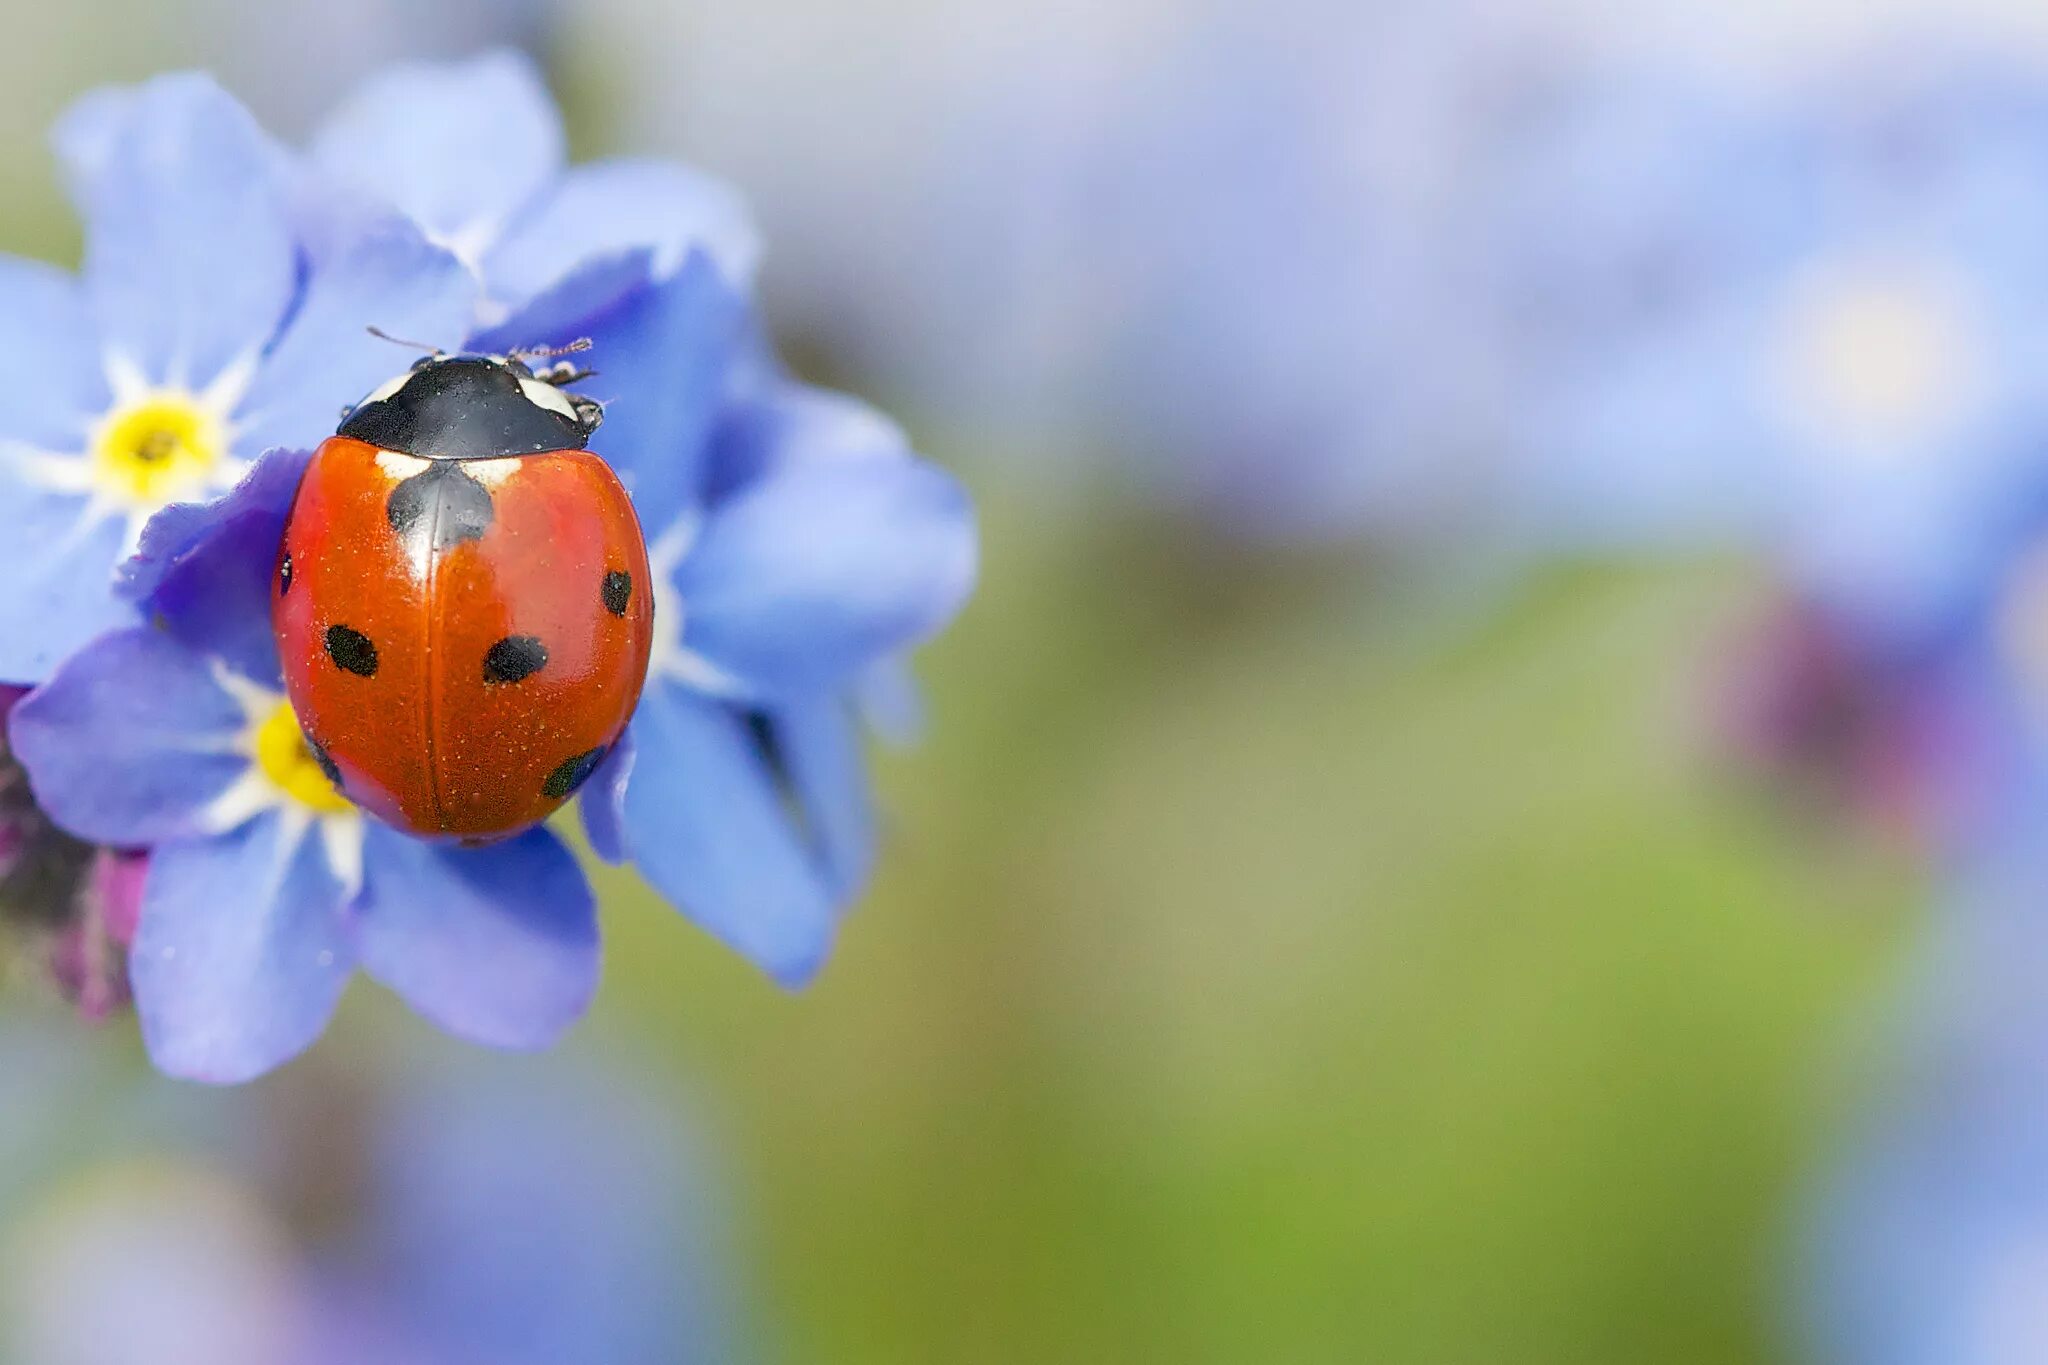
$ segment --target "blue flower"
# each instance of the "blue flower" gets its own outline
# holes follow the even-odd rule
[[[1979,533],[2040,470],[2048,421],[2048,331],[2039,302],[2048,286],[2048,185],[2034,171],[2048,146],[2048,88],[1989,63],[1910,61],[1910,76],[1881,64],[1795,100],[1754,105],[1651,82],[1592,84],[1526,124],[1493,212],[1524,364],[1522,515],[1558,539],[1746,544],[1772,553],[1796,585],[1893,648],[1928,638],[1982,573]]]
[[[863,404],[790,381],[767,353],[747,309],[706,255],[694,252],[674,274],[614,291],[594,314],[546,300],[475,344],[499,349],[515,336],[546,342],[590,334],[601,375],[586,387],[611,404],[596,444],[631,491],[648,540],[655,583],[656,641],[648,682],[628,738],[586,789],[583,809],[594,847],[608,858],[630,857],[657,889],[700,924],[790,986],[808,980],[827,956],[839,912],[863,887],[873,850],[856,699],[891,662],[938,631],[959,610],[974,582],[978,544],[967,494],[951,476],[913,455],[901,431]]]
[[[54,137],[73,197],[85,221],[85,261],[79,278],[20,258],[0,258],[0,331],[14,352],[38,356],[35,372],[0,401],[0,495],[11,517],[0,554],[0,680],[35,682],[94,635],[139,621],[136,605],[113,591],[114,567],[136,547],[143,525],[161,506],[215,495],[233,484],[260,451],[325,432],[339,406],[358,397],[391,368],[391,347],[366,334],[365,324],[447,345],[458,341],[474,310],[475,283],[451,254],[431,245],[401,215],[356,214],[349,231],[312,240],[294,229],[304,188],[289,159],[232,99],[203,77],[184,75],[85,97],[62,118]]]
[[[342,1365],[390,1356],[364,1347],[365,1326],[384,1344],[409,1346],[437,1365],[552,1365],[571,1360],[721,1365],[734,1359],[733,1314],[715,1253],[721,1237],[716,1201],[676,1114],[653,1079],[584,1055],[513,1068],[496,1059],[434,1060],[408,1068],[375,1117],[362,1214],[349,1241],[319,1267],[324,1283],[326,1362]]]
[[[673,273],[691,249],[703,249],[736,287],[749,284],[760,251],[753,226],[736,193],[705,175],[671,162],[622,157],[567,169],[561,121],[540,74],[528,58],[508,50],[455,63],[401,63],[366,81],[315,131],[306,153],[311,167],[327,186],[357,202],[387,205],[409,216],[433,242],[455,254],[483,284],[479,321],[493,324],[532,301],[579,265],[629,249],[647,249],[658,274]]]
[[[0,1263],[0,1355],[11,1361],[93,1360],[118,1365],[181,1359],[219,1365],[355,1365],[372,1360],[428,1365],[555,1365],[562,1361],[723,1363],[736,1359],[731,1301],[721,1274],[718,1202],[676,1110],[651,1077],[588,1057],[518,1065],[429,1047],[392,1076],[327,1076],[326,1084],[254,1090],[196,1105],[70,1039],[35,1039],[10,1019],[0,1078],[8,1103],[0,1118]],[[311,1225],[292,1216],[311,1202],[328,1213]]]
[[[129,969],[144,1038],[158,1067],[174,1075],[223,1083],[247,1079],[298,1053],[318,1035],[358,966],[445,1030],[507,1049],[545,1046],[582,1012],[596,987],[598,948],[594,901],[572,854],[543,829],[485,850],[461,851],[424,844],[366,818],[331,788],[284,698],[266,604],[271,568],[305,455],[274,451],[215,507],[174,507],[152,522],[123,592],[155,624],[115,630],[90,642],[14,710],[9,734],[43,808],[80,838],[153,850]]]
[[[1966,1365],[2037,1361],[2048,1351],[2048,1011],[2041,988],[2048,955],[2039,902],[2047,846],[2039,803],[1958,877],[1909,997],[1871,1050],[1895,1068],[1881,1102],[1872,1107],[1814,1199],[1804,1230],[1803,1318],[1815,1360],[1831,1365]]]

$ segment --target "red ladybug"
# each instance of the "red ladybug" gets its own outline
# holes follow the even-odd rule
[[[390,824],[419,835],[483,843],[541,822],[578,789],[617,741],[640,696],[652,644],[652,607],[645,542],[630,500],[608,464],[585,448],[602,415],[597,403],[559,387],[579,376],[562,367],[536,374],[517,357],[437,355],[424,359],[353,408],[305,469],[284,535],[272,592],[272,615],[287,691],[317,761],[346,796]]]

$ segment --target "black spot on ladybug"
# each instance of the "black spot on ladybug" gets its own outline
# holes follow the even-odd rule
[[[326,749],[318,742],[308,737],[307,746],[318,767],[327,779],[338,791],[344,789],[343,777],[336,763]]]
[[[411,546],[444,552],[465,541],[481,538],[494,521],[494,509],[489,489],[462,469],[460,463],[438,461],[394,486],[387,500],[387,519],[395,531]]]
[[[553,799],[563,799],[574,793],[586,782],[605,755],[606,747],[602,745],[563,761],[549,773],[542,787],[543,795]]]
[[[378,665],[377,649],[368,636],[346,625],[333,625],[325,632],[325,646],[330,658],[337,667],[366,678],[375,675]]]
[[[623,617],[630,602],[633,584],[629,573],[622,571],[611,571],[606,574],[602,584],[601,595],[605,609],[615,616]]]
[[[287,550],[282,557],[279,569],[279,592],[280,596],[288,594],[293,580],[293,564],[291,554]]]
[[[540,640],[531,636],[509,636],[497,641],[488,651],[483,662],[483,678],[486,683],[518,683],[546,666],[548,651]]]

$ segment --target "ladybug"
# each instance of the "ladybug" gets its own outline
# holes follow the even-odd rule
[[[652,646],[652,605],[645,540],[628,495],[606,462],[586,447],[602,416],[598,403],[562,387],[585,375],[564,364],[534,372],[519,356],[431,355],[351,408],[302,475],[284,532],[271,591],[271,613],[288,694],[314,758],[342,793],[387,823],[424,837],[483,844],[545,820],[582,785],[618,740],[640,697]]]

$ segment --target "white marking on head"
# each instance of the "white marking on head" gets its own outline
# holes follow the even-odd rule
[[[557,386],[537,380],[521,378],[519,384],[522,394],[535,405],[568,418],[573,422],[577,420],[576,411],[568,396]]]
[[[390,399],[414,376],[415,371],[408,369],[391,378],[364,397],[356,406],[361,406]]]

